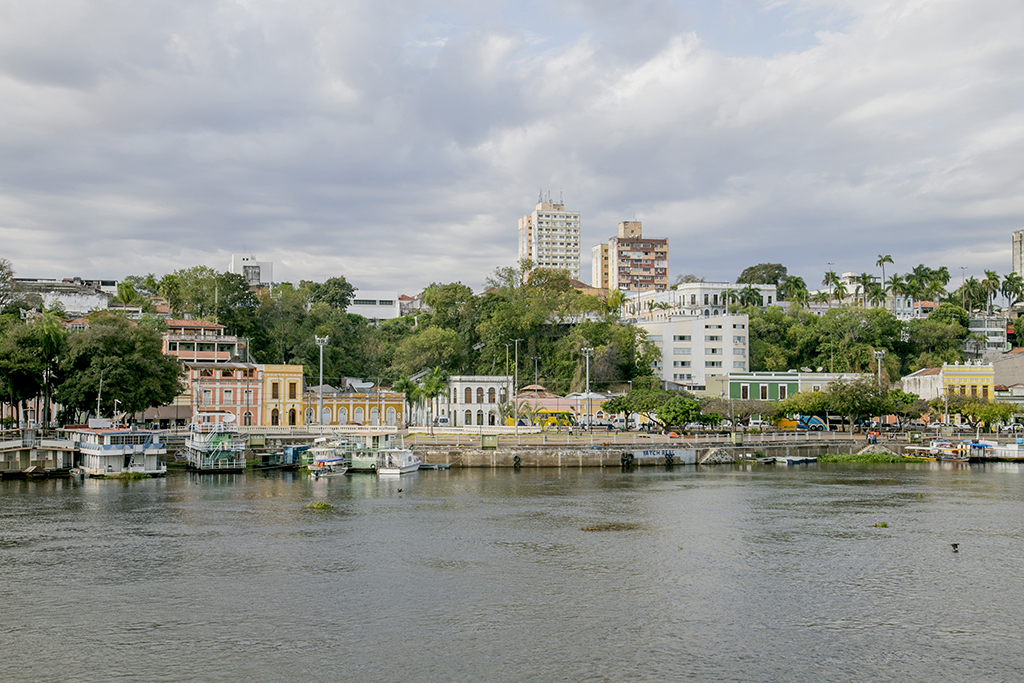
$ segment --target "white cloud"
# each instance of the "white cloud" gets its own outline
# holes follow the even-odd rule
[[[530,210],[541,187],[584,214],[583,273],[588,273],[589,246],[612,235],[618,221],[640,215],[648,232],[672,239],[672,270],[732,279],[751,262],[777,261],[814,283],[829,260],[844,270],[871,270],[879,251],[893,254],[898,272],[930,259],[967,258],[971,268],[1008,270],[1009,231],[1024,227],[1024,120],[1019,110],[1024,74],[1024,6],[1012,0],[811,0],[710,4],[695,13],[658,0],[628,7],[613,3],[480,4],[459,2],[163,2],[111,5],[66,2],[0,0],[0,217],[1,252],[24,275],[117,277],[150,270],[159,273],[199,263],[225,268],[232,251],[248,251],[275,262],[275,276],[293,280],[342,274],[364,288],[415,291],[431,281],[459,280],[478,288],[492,269],[515,260],[517,218]]]

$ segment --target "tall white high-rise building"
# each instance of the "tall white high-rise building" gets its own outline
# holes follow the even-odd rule
[[[563,204],[541,201],[532,212],[519,220],[519,231],[520,235],[519,260],[530,259],[536,267],[557,268],[567,270],[571,278],[580,279],[580,213],[565,211]]]

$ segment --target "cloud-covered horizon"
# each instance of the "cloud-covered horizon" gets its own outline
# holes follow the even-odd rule
[[[234,252],[273,262],[276,281],[344,276],[360,288],[414,293],[433,281],[461,281],[477,289],[495,268],[516,262],[517,219],[532,210],[541,189],[582,214],[582,279],[589,280],[589,246],[609,239],[620,220],[642,219],[646,235],[670,238],[670,272],[731,281],[749,264],[779,261],[814,287],[830,261],[840,271],[874,272],[878,254],[892,254],[888,275],[921,263],[979,274],[985,269],[1010,272],[1010,232],[1024,228],[1024,71],[1024,5],[1010,0],[766,0],[515,3],[315,1],[287,3],[266,0],[84,3],[70,0],[0,1],[0,257],[11,259],[18,276],[117,278],[202,264],[225,270]]]

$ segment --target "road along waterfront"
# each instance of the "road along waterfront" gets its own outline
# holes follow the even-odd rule
[[[91,480],[4,481],[0,485],[2,681],[396,681],[702,680],[964,681],[1017,680],[1024,653],[1023,572],[1024,469],[1020,465],[919,463],[878,466],[811,465],[642,468],[627,473],[611,468],[471,469],[423,472],[388,480],[360,475],[317,481],[296,473],[207,475],[173,472],[165,478],[130,482]],[[304,506],[321,499],[335,508],[312,511]]]

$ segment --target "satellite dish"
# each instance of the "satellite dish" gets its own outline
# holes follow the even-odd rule
[[[821,366],[820,365],[817,369],[817,373],[818,371],[819,373],[823,371],[823,367]]]

